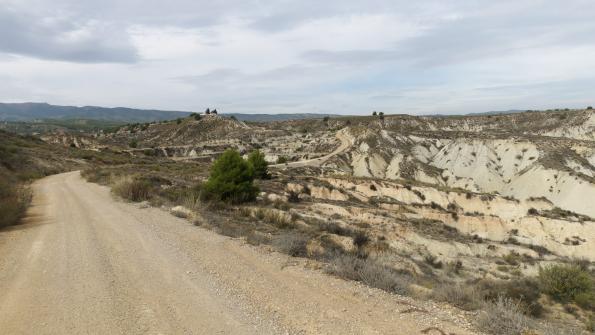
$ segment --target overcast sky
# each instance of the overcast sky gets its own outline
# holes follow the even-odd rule
[[[257,113],[288,113],[292,112],[366,114],[373,110],[395,113],[423,114],[484,112],[494,110],[580,107],[595,104],[595,0],[436,1],[364,0],[168,0],[0,0],[0,102],[36,101],[55,104],[117,106],[197,111],[213,106],[224,112]]]

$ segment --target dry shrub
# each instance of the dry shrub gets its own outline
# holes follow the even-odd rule
[[[187,207],[181,206],[177,206],[173,208],[170,211],[171,214],[179,218],[187,219],[187,218],[191,217],[191,211],[186,208]]]
[[[216,223],[215,231],[222,235],[236,238],[238,237],[245,236],[247,232],[247,228],[245,226],[227,220],[220,222]]]
[[[424,260],[427,264],[436,269],[439,269],[443,267],[443,265],[442,261],[438,260],[436,256],[431,254],[427,254],[429,255],[424,256]]]
[[[359,232],[347,226],[334,221],[330,221],[326,222],[322,221],[323,222],[318,222],[319,229],[333,234],[342,236],[355,237]]]
[[[91,169],[87,169],[82,171],[81,174],[82,177],[89,182],[94,183],[99,183],[104,184],[108,182],[110,178],[111,177],[109,172],[103,170],[101,169],[93,168]]]
[[[474,285],[444,283],[436,287],[432,292],[431,297],[436,300],[440,301],[447,302],[464,310],[475,310],[481,308],[483,303],[483,297]]]
[[[330,265],[327,270],[328,273],[347,279],[361,282],[369,286],[381,289],[390,292],[401,294],[407,294],[412,280],[411,276],[407,273],[395,269],[379,263],[370,258],[364,259],[358,257],[352,254],[341,254],[335,256],[331,261]]]
[[[495,301],[501,296],[513,299],[521,305],[524,312],[533,317],[539,317],[543,312],[543,307],[539,301],[541,294],[541,290],[538,282],[532,278],[522,278],[520,279],[504,281],[484,280],[479,281],[476,285],[484,300]]]
[[[238,210],[238,215],[241,217],[245,217],[247,218],[252,216],[252,210],[248,207],[240,207]]]
[[[196,192],[186,192],[181,196],[180,203],[181,205],[186,208],[193,210],[199,209],[201,207],[202,203],[200,197],[200,193]]]
[[[495,301],[484,305],[484,310],[478,319],[478,325],[480,329],[490,334],[505,335],[520,335],[529,329],[530,321],[524,314],[521,305],[517,302],[509,298],[500,297]]]
[[[449,276],[453,275],[457,275],[460,274],[461,270],[463,269],[463,265],[461,261],[459,260],[455,260],[457,261],[450,261],[446,263],[445,270],[445,274],[449,275]]]
[[[112,188],[112,192],[117,195],[125,199],[136,202],[144,201],[150,199],[152,192],[152,187],[150,183],[146,181],[136,178],[129,176],[124,176],[126,177],[121,177],[115,180]]]
[[[31,200],[31,194],[28,189],[8,182],[9,181],[0,181],[0,227],[3,227],[17,224],[24,215]]]
[[[274,238],[273,244],[276,248],[282,252],[294,257],[302,257],[307,256],[307,245],[309,241],[309,237],[301,233],[297,232],[287,232],[279,235]]]
[[[558,324],[555,325],[550,323],[543,323],[545,324],[541,326],[541,331],[540,335],[579,335],[583,334],[583,332],[577,329],[573,328],[562,327]]]
[[[270,242],[270,238],[266,235],[263,233],[256,231],[251,231],[246,237],[246,242],[249,244],[257,246],[263,244],[269,244]]]
[[[360,248],[364,246],[370,242],[370,238],[369,237],[366,233],[362,231],[358,231],[354,237],[353,238],[353,243],[356,247]]]
[[[293,227],[292,217],[286,213],[276,210],[261,208],[257,208],[257,209],[249,212],[246,210],[241,210],[240,215],[253,216],[258,220],[266,222],[275,226],[282,229],[285,229]]]

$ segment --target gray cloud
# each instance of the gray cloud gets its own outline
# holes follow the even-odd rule
[[[135,62],[138,58],[136,51],[126,36],[119,33],[118,29],[100,22],[76,23],[62,18],[38,17],[0,7],[0,52],[25,55],[37,58],[86,63],[108,62],[123,63]]]
[[[308,61],[324,63],[350,63],[354,64],[398,61],[425,67],[445,65],[506,56],[526,50],[549,46],[564,46],[593,45],[593,36],[595,36],[595,22],[590,17],[595,10],[595,3],[588,1],[578,1],[572,5],[563,7],[548,5],[548,1],[540,2],[521,2],[517,5],[501,5],[485,8],[482,12],[443,22],[423,31],[419,36],[409,38],[395,45],[391,45],[379,50],[311,50],[303,52],[302,57]]]
[[[3,99],[31,100],[37,96],[51,96],[55,103],[131,105],[169,109],[191,109],[209,105],[224,105],[228,111],[261,112],[328,112],[357,113],[374,109],[389,112],[456,112],[539,107],[531,104],[580,106],[593,97],[592,80],[595,76],[595,21],[591,18],[595,5],[592,0],[569,0],[562,5],[556,0],[479,1],[451,0],[406,1],[402,0],[306,0],[300,1],[278,0],[173,0],[166,2],[159,0],[0,0],[0,75],[8,75],[18,89],[0,93]],[[65,62],[51,66],[19,55]],[[131,66],[93,63],[136,63]]]

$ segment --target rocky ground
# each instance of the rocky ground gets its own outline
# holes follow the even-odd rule
[[[96,172],[95,182],[113,175],[135,175],[145,177],[159,188],[157,206],[181,207],[182,217],[203,217],[198,222],[206,228],[259,245],[272,246],[289,231],[308,236],[301,256],[322,264],[333,264],[328,251],[364,256],[390,271],[404,272],[416,279],[412,296],[429,296],[436,301],[435,291],[454,285],[471,286],[483,281],[518,283],[537,276],[541,267],[551,264],[581,264],[592,271],[595,258],[595,206],[591,205],[595,194],[595,113],[591,110],[559,110],[499,115],[440,117],[419,117],[403,115],[366,117],[349,117],[264,123],[245,123],[222,116],[205,116],[157,123],[129,125],[111,133],[45,135],[46,141],[103,152],[108,149],[147,163],[122,165]],[[186,190],[206,179],[210,162],[230,146],[244,154],[259,148],[271,165],[272,179],[259,182],[261,193],[257,202],[232,208],[216,209],[170,196],[179,190]],[[546,310],[543,318],[571,328],[588,326],[591,311],[537,297]],[[473,316],[465,315],[466,321],[475,324]],[[366,282],[365,278],[348,278]]]

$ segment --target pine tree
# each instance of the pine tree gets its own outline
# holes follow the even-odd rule
[[[216,160],[211,168],[209,179],[203,186],[203,196],[208,199],[213,200],[228,201],[234,203],[240,203],[255,200],[259,188],[253,185],[254,175],[254,170],[250,164],[240,156],[236,150],[228,149]]]
[[[254,177],[258,179],[268,179],[270,176],[268,172],[268,164],[265,159],[265,155],[258,150],[252,151],[248,157],[248,162],[254,170]]]

